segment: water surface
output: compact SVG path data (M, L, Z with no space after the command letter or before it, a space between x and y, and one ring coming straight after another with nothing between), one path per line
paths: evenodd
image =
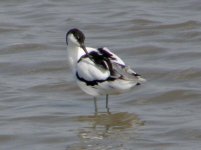
M0 5L0 131L0 150L7 150L13 149L18 150L106 150L131 150L135 149L142 150L200 150L201 146L201 93L201 2L197 0L160 1L156 0L136 0L114 1L94 0L78 1L70 0L66 1L62 0L55 1L51 0L1 0ZM92 98L80 91L73 80L67 59L65 36L66 32L73 27L81 28L87 37L86 45L94 47L106 46L123 58L127 64L134 68L136 72L143 75L148 81L143 85L126 94L110 97L110 114L106 112L104 97L100 97L98 103L98 114L95 113Z

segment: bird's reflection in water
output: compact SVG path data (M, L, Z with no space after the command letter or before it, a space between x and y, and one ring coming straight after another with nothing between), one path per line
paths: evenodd
M110 149L114 149L118 150L123 148L126 142L129 138L134 136L135 128L144 124L141 122L137 115L131 113L125 112L109 112L109 109L106 110L106 112L98 112L96 108L95 107L95 112L93 115L79 116L76 117L76 121L80 122L80 124L82 127L77 130L79 139L78 142L72 145L67 148L69 150L81 149L85 150L89 150Z
M122 112L112 113L107 111L107 112L103 113L105 112L99 113L97 112L93 115L84 116L80 116L78 117L78 121L83 122L88 122L90 125L87 127L86 128L82 128L79 133L79 136L84 139L104 139L104 138L114 134L116 134L126 129L134 127L139 125L143 125L143 123L137 116L137 115L126 112Z

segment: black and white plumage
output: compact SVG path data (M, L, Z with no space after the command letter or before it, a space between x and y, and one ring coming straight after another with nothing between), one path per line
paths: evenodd
M145 81L140 75L136 73L128 66L123 62L123 60L113 53L106 47L95 49L97 48L86 47L84 46L85 37L83 33L78 29L75 28L68 31L66 35L66 39L67 47L68 57L73 73L80 88L86 93L95 97L102 95L118 94L122 93L131 89L135 86Z

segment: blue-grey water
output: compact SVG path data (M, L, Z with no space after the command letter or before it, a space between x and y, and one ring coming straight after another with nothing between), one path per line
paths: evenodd
M87 0L83 1L68 0L0 0L0 150L134 150L201 150L201 4L200 0L107 0ZM71 74L67 60L65 37L66 32L73 27L79 28L86 34L86 45L94 47L106 46L116 53L137 72L147 79L146 83L130 92L117 96L110 96L110 114L106 113L104 97L99 97L98 104L98 114L94 114L94 104L92 98L81 91L76 85Z

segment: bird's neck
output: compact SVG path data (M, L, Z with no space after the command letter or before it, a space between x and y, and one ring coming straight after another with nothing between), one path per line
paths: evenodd
M72 68L75 68L75 66L80 57L84 54L84 52L81 48L76 45L72 44L69 44L67 47L68 56L69 62Z

